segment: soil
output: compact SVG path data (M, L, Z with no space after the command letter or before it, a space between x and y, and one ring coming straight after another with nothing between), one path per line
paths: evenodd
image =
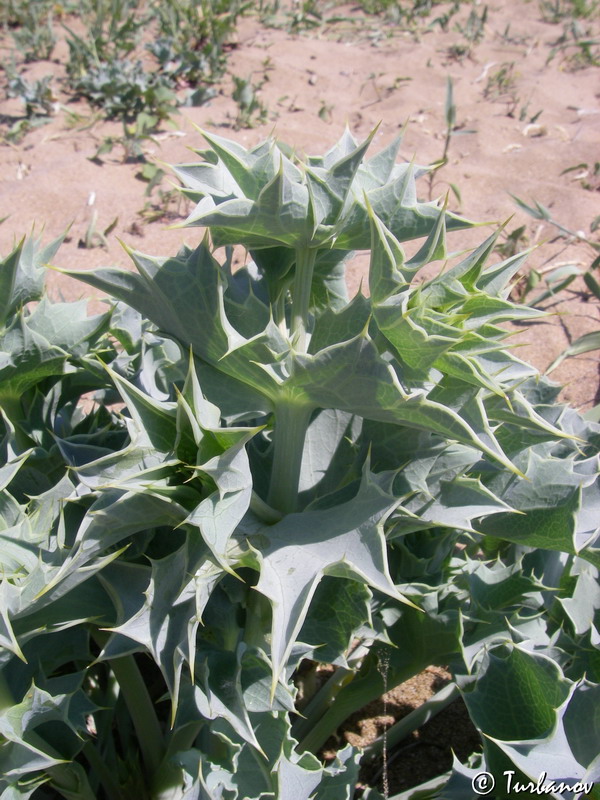
M457 127L450 141L449 162L420 186L423 198L450 195L450 208L478 221L507 222L506 234L524 226L518 246L534 248L514 296L522 292L528 268L546 272L568 264L587 271L598 252L589 244L600 240L593 224L600 214L598 167L600 134L600 49L590 51L568 39L572 19L548 20L550 6L569 9L570 4L512 0L490 0L479 42L469 42L469 13L483 20L485 5L465 3L445 27L432 21L451 9L451 4L434 5L432 13L408 31L381 16L364 17L352 4L324 10L321 25L291 33L284 7L274 28L251 16L242 20L230 51L228 73L214 99L206 106L182 109L144 148L147 158L173 164L193 160L188 149L204 146L197 126L252 146L271 132L300 151L320 154L337 140L346 124L357 139L363 139L379 124L372 147L374 153L404 129L403 157L426 165L441 159L446 131L445 105L448 76L453 80ZM6 254L15 240L35 226L47 240L71 228L55 262L61 267L85 270L101 265L130 266L120 242L153 255L172 255L183 242L195 245L202 231L167 227L186 211L173 205L162 219L148 224L140 212L149 201L139 180L140 164L125 163L120 148L91 161L104 138L122 133L120 124L95 118L87 105L60 92L68 48L60 41L50 61L24 65L23 73L30 81L51 73L59 108L49 123L31 131L18 143L0 145L0 217L9 216L0 227L0 252ZM579 278L543 304L550 314L544 321L519 329L511 341L521 346L518 355L543 370L576 338L600 327L600 301ZM479 743L459 702L450 707L403 746L403 756L389 761L390 791L396 792L448 769L451 748L464 759ZM386 725L425 700L446 676L433 668L387 695L385 715L381 706L366 710L339 734L354 744L365 745ZM552 375L563 386L562 399L584 410L600 402L598 352L565 361ZM263 86L256 92L267 119L253 128L235 129L239 108L232 98L232 74ZM565 235L544 220L533 220L514 203L511 193L528 203L541 202L571 235ZM50 290L68 299L90 295L84 286L54 273L50 277ZM0 134L24 114L20 99L0 100ZM487 227L451 236L449 244L456 250L480 242L492 229ZM359 253L349 272L350 289L357 291L365 274L367 259ZM584 36L598 40L600 20L578 20ZM116 220L105 247L95 246L90 234L107 229ZM0 38L0 61L12 58L12 41Z
M428 722L386 753L385 760L378 758L361 769L359 787L375 787L385 794L386 790L392 795L401 792L451 770L453 762L453 754L464 763L472 753L481 750L481 738L471 722L464 702L458 698ZM348 743L359 748L365 748L394 724L419 707L451 680L450 672L442 668L432 666L393 689L349 718L325 747L322 754L325 758L333 757L336 750Z

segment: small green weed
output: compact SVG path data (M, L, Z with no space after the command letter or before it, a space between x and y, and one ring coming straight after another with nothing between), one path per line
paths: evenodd
M83 238L79 240L78 247L82 249L92 249L97 247L108 248L108 237L116 227L118 223L118 217L116 217L103 229L98 229L98 211L94 209L89 223Z
M21 75L9 72L7 93L9 97L19 97L25 105L25 114L28 119L35 117L48 117L55 111L56 98L52 89L52 75L47 75L30 83Z
M143 112L156 116L160 120L167 119L176 109L177 99L167 80L158 73L146 71L140 61L124 59L104 62L90 68L76 84L76 90L94 106L101 108L109 118L119 118L130 120Z
M26 62L31 62L50 59L56 43L56 36L54 32L53 21L54 16L53 3L43 0L37 0L36 2L20 3L13 2L0 4L0 26L10 30L17 50Z
M193 86L197 89L211 85L223 75L226 63L226 50L228 41L235 32L238 18L252 6L240 0L174 0L154 0L151 8L157 31L156 39L146 47L157 59L161 73L175 84ZM198 104L208 99L208 95L198 94L189 104Z
M330 123L332 120L332 113L335 106L322 99L320 102L320 106L317 114L320 119L325 122Z
M114 147L121 147L123 152L122 163L145 162L146 158L143 147L144 143L150 141L156 143L153 135L160 120L158 116L144 112L140 112L133 123L129 123L123 120L123 134L119 136L109 136L105 137L90 160L102 164L102 156L112 153Z
M319 27L323 21L319 0L302 0L302 2L293 5L291 11L286 12L287 22L287 27L291 33L297 33Z
M457 23L456 29L465 39L471 46L478 44L484 37L488 14L488 8L486 4L479 14L475 7L472 7L464 24Z
M432 14L435 7L445 5L438 0L414 0L409 3L403 3L398 0L359 0L358 4L362 11L371 15L383 15L392 23L412 27ZM432 26L436 24L446 30L450 20L460 7L460 0L455 0L448 9L443 9L441 14L429 24Z
M259 94L260 90L267 79L265 75L257 82L253 82L251 75L247 78L242 78L238 76L232 75L232 79L234 83L234 88L232 94L232 98L237 104L237 114L233 123L233 127L236 131L241 128L252 128L262 124L267 121L268 115L268 108L261 100Z
M492 100L498 100L512 94L516 85L517 75L514 62L503 62L500 67L488 76L483 92L484 98Z
M593 165L583 162L567 168L559 174L563 175L571 173L577 173L572 175L572 179L578 181L583 188L589 191L600 191L600 162L596 161Z
M543 113L543 109L540 109L533 113L530 113L530 104L531 100L528 100L520 107L518 117L520 122L525 122L529 124L533 124L537 122L537 121Z
M578 18L581 19L588 19L597 14L600 5L597 0L541 0L539 6L542 18L546 22L557 24L568 19Z
M76 87L90 70L99 68L103 64L107 64L127 58L137 47L141 28L148 21L143 17L138 17L135 13L137 4L128 0L89 0L85 14L87 25L86 34L79 36L70 27L64 25L67 35L67 41L69 48L69 58L67 69L72 84Z
M436 178L437 174L448 162L448 155L451 141L453 136L475 133L473 130L467 130L458 125L456 120L457 114L457 109L454 100L453 80L448 76L447 83L445 105L445 119L446 127L442 154L439 160L430 166L427 177L429 185L429 199L433 199L434 189L437 183ZM462 198L460 190L455 183L447 183L448 187L458 202L459 207L462 202Z
M520 98L516 91L517 80L520 74L516 72L514 62L503 62L500 67L488 76L483 92L484 98L493 102L501 102L506 104L506 116L515 118L518 114L520 120L523 121L527 118L528 110L528 102L519 111ZM536 119L540 116L541 110L532 116Z
M546 63L550 63L556 56L560 56L565 69L569 71L574 71L588 67L600 65L600 38L596 38L593 32L589 26L584 27L578 19L573 19L564 25L562 34L552 45Z
M157 190L156 195L147 200L142 208L138 213L138 216L143 223L151 223L161 221L172 221L181 218L182 213L182 209L185 204L185 197L176 188L166 189L159 187Z
M583 271L576 264L569 264L558 267L552 266L539 271L531 270L529 276L522 276L522 280L526 280L526 284L520 294L520 298L523 302L531 290L544 280L546 287L532 299L527 301L529 305L536 306L566 288L578 277L582 277L589 290L600 299L600 288L594 273L600 266L600 242L590 238L582 231L573 231L554 218L548 208L534 199L532 206L526 203L518 197L511 195L519 208L534 219L547 223L558 230L559 237L572 241L577 241L586 245L590 248L593 259L589 267ZM600 227L600 215L590 223L590 234L595 233Z
M12 143L19 143L27 133L33 129L48 123L57 106L56 99L51 86L52 76L48 75L36 81L29 82L12 67L6 69L8 78L7 93L8 97L20 98L24 105L24 117L16 120L2 136L5 141Z
M495 250L500 254L502 258L510 258L525 249L529 246L529 238L526 232L526 226L522 225L512 230L510 233L504 232L504 239L501 243L497 244Z

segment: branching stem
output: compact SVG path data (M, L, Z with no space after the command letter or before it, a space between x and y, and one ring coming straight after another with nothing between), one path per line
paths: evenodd
M131 717L137 734L144 763L149 774L153 774L158 770L164 754L163 737L156 713L145 683L133 656L131 655L109 660L110 666L118 682Z
M285 398L275 405L274 453L268 505L284 514L295 512L297 506L298 490L304 444L307 429L312 411L310 406Z
M314 267L317 250L304 247L296 249L296 267L294 283L292 289L292 309L291 328L292 342L296 351L302 353L306 352L307 344L307 328Z

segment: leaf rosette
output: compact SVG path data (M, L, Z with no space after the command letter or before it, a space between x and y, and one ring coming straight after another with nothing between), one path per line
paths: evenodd
M495 261L496 231L471 252L454 257L447 251L446 233L472 225L440 205L417 200L418 166L396 163L399 141L365 162L370 140L358 145L348 132L324 157L301 157L273 139L248 150L213 135L200 163L175 168L197 205L186 224L210 229L200 245L165 259L130 251L136 272L109 268L67 273L111 295L116 305L98 319L44 298L34 310L26 304L40 298L39 267L55 253L23 249L2 264L2 407L0 639L0 789L8 796L46 795L41 776L60 796L116 798L352 798L361 754L346 747L326 766L314 754L349 715L432 663L450 667L456 686L431 704L441 707L460 690L484 740L481 768L511 765L526 777L567 740L565 776L595 776L595 756L573 729L585 699L598 699L599 429L555 402L556 390L506 347L506 320L536 322L541 312L511 302L510 283L527 254ZM354 249L370 250L369 293L347 298L344 269ZM449 796L461 796L470 769L457 764L447 778ZM336 669L320 689L307 680L322 662ZM247 248L250 260L238 271L232 268L232 244ZM408 259L401 242L423 239ZM87 411L79 400L91 391L96 404ZM389 730L390 742L400 741L406 726ZM519 723L523 703L532 710L529 723ZM435 276L427 266L444 262Z

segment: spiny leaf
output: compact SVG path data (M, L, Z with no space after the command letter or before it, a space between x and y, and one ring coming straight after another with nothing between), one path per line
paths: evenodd
M260 537L266 539L266 544L260 546L260 577L256 589L269 598L273 608L272 653L274 686L283 670L295 639L306 616L310 602L323 574L354 577L402 601L390 579L386 559L382 530L382 524L398 501L385 489L386 479L365 472L359 491L354 499L334 508L288 515L281 522L260 531Z

